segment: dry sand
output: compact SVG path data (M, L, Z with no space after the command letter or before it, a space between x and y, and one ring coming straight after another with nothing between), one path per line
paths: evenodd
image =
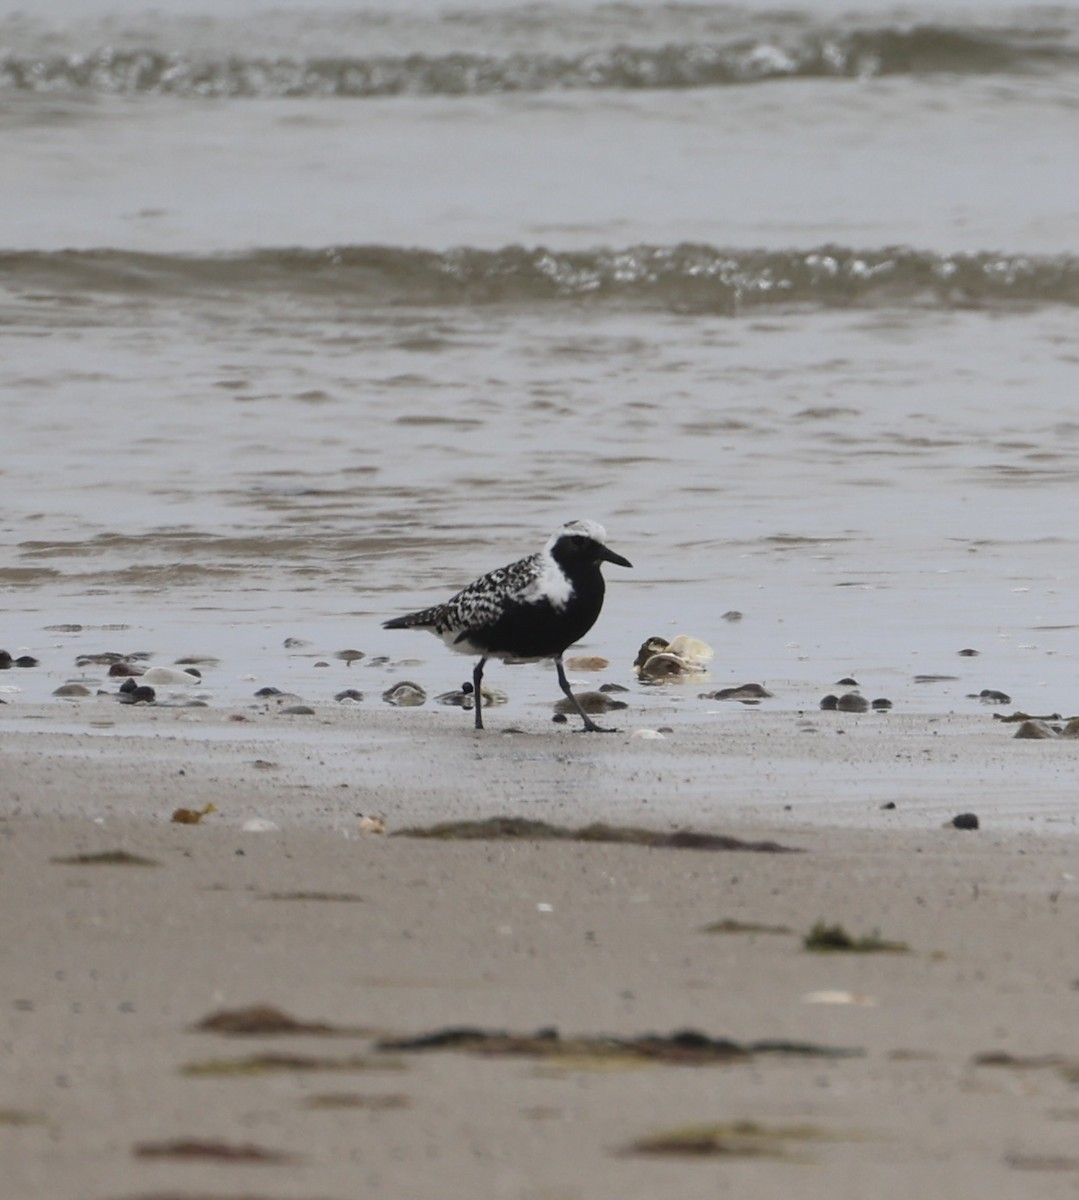
M420 1200L751 1197L1070 1196L1079 1191L1079 846L1073 789L1079 742L1015 742L1011 727L980 718L743 712L677 724L665 740L584 737L536 721L517 733L473 734L461 712L318 711L314 717L54 704L6 712L0 727L3 766L0 1141L4 1200L131 1200L142 1197L353 1200L376 1195ZM787 1039L862 1052L847 1058L760 1055L725 1065L619 1065L482 1057L455 1050L378 1056L371 1040L464 1024L526 1033L554 1025L565 1035L699 1032L738 1040ZM577 825L597 818L772 838L803 854L733 853L566 843L442 843L360 833L357 812L383 812L391 833L409 824L504 813ZM784 1157L649 1157L625 1153L634 1140L675 1126L741 1120L815 1129L818 1139L786 1141ZM351 1036L230 1037L191 1030L209 1012L257 1003L356 1030ZM368 1069L198 1077L184 1065L264 1053L377 1059ZM294 1154L290 1163L207 1162L138 1156L135 1148L183 1137ZM801 942L817 919L910 944L909 954L813 954ZM60 864L59 857L122 849L159 865ZM723 919L788 928L788 933L704 933L701 927ZM214 802L218 810L194 826L169 823L173 808ZM976 833L942 827L957 811L981 816ZM1024 1066L977 1065L984 1052L1035 1059ZM313 1098L344 1094L344 1107L311 1107Z

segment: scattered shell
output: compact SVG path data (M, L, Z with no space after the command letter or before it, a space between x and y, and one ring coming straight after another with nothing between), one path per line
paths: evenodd
M385 832L386 824L384 816L377 815L365 815L361 817L359 824L359 828L362 833L371 834L381 834Z
M1048 739L1056 736L1055 732L1045 721L1033 719L1023 721L1013 736L1018 739Z
M435 698L435 702L443 705L460 707L466 710L472 710L474 706L473 686L467 683L459 689L441 694ZM484 708L500 705L508 703L508 695L503 691L483 685L481 689L482 699Z
M391 705L399 707L412 707L421 706L426 702L427 696L423 686L410 681L400 681L392 686L382 693L382 700Z
M628 708L627 702L615 699L606 693L595 691L576 693L576 698L581 708L585 713L598 714ZM566 696L554 705L554 712L561 714L574 714L578 710Z
M258 833L278 831L280 827L273 821L263 818L250 818L241 825L241 831Z
M641 678L652 681L676 678L686 674L689 669L684 661L675 655L663 651L650 656L638 669Z
M665 734L656 729L646 728L640 728L633 731L629 737L642 740L665 740Z
M841 1005L874 1006L878 1003L876 998L867 994L838 990L821 990L804 994L801 998L803 1003L818 1004Z
M669 642L664 637L654 636L645 640L640 647L633 664L635 668L641 667L650 657L667 649Z
M136 660L147 660L151 657L149 653L143 652L124 653L114 652L103 652L91 654L81 654L77 656L75 662L78 667L93 666L110 666L115 663Z
M569 670L600 671L607 669L610 665L609 660L600 656L576 656L565 660L564 666Z
M678 635L671 641L656 637L648 639L641 647L634 665L642 679L653 681L668 680L687 675L699 674L705 671L708 663L715 655L714 649L702 640L686 635Z
M55 689L52 694L59 697L76 698L91 696L91 690L83 684L73 682L64 684Z
M191 686L201 683L201 675L195 668L185 669L178 669L170 667L153 667L146 670L141 677L143 682L148 685L165 686L187 685Z

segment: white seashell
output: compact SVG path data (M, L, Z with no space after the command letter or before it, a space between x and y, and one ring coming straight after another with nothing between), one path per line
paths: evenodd
M715 658L715 651L710 645L699 639L688 635L677 635L666 648L666 652L682 659L687 663L701 666Z
M643 740L665 740L665 735L657 730L648 728L640 728L635 730L630 734L631 738Z
M242 832L252 832L257 833L279 831L280 826L270 820L262 818L251 818L244 822L241 827Z
M146 685L168 686L185 685L202 685L202 680L198 677L178 668L164 667L154 667L148 669L139 679L140 683Z

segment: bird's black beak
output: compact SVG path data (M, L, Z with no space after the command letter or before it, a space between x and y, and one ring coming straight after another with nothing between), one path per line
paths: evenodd
M601 549L600 557L602 561L607 561L620 566L628 568L632 568L632 562L604 546Z

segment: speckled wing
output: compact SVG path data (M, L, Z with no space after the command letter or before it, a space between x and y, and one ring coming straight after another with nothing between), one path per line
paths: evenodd
M541 554L537 553L486 574L465 587L444 603L385 623L385 628L426 628L449 642L456 635L494 624L509 603L526 601L526 595L541 573Z

